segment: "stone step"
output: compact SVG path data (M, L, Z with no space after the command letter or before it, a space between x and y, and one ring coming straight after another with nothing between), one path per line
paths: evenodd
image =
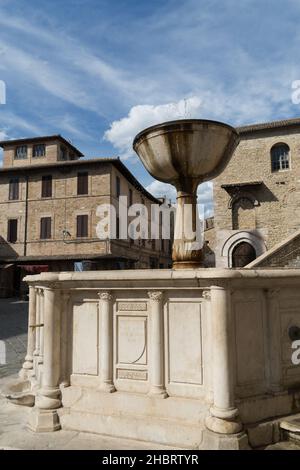
M68 430L77 430L97 434L163 444L175 448L198 449L202 444L205 417L208 413L207 408L202 406L200 400L175 398L171 397L166 399L149 397L138 394L120 392L108 394L96 390L78 389L71 386L63 390L63 408L59 411L62 428ZM94 403L98 404L96 408Z

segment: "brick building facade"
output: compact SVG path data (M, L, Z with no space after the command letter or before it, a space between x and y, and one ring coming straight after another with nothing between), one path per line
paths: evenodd
M0 266L13 269L15 278L14 285L17 286L25 273L31 272L63 270L67 271L89 267L93 269L145 268L154 267L166 268L171 264L170 251L170 243L166 240L126 240L114 239L100 240L95 232L99 218L96 212L100 204L114 204L118 213L118 200L121 195L127 196L128 204L141 203L145 204L150 213L150 204L162 204L159 200L153 197L136 179L118 158L102 158L84 159L80 151L59 135L35 138L1 142L4 151L3 158L3 167L0 171ZM2 282L2 294L5 289Z
M214 208L215 212L214 221L213 247L217 267L240 267L246 265L295 233L300 228L300 119L289 120L246 126L238 128L241 138L240 143L227 167L221 175L214 180ZM208 233L207 237L213 236Z

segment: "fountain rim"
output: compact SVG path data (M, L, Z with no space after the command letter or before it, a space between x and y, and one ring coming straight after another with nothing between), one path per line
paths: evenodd
M177 120L167 121L161 123L150 126L139 132L135 137L133 141L133 148L136 152L135 148L140 140L146 137L146 134L157 131L164 130L168 131L172 131L175 124L211 124L226 128L230 130L234 135L235 133L238 138L240 135L236 128L228 124L224 123L220 121L204 119L181 119Z

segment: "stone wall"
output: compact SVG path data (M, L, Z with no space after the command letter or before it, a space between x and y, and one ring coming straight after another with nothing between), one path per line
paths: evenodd
M0 257L9 259L25 255L29 257L85 255L100 255L112 254L129 257L138 262L137 266L149 267L149 257L156 257L157 263L167 267L170 263L170 256L168 244L161 246L160 240L156 240L156 246L154 251L151 244L143 246L139 241L135 241L133 245L128 241L117 242L100 241L96 233L96 227L99 219L96 213L98 205L112 203L118 206L115 181L118 174L121 182L121 195L129 196L129 188L133 192L133 203L144 201L149 208L150 215L150 204L154 202L140 193L128 179L110 163L95 163L88 161L86 165L50 168L43 168L35 169L28 177L28 226L26 247L25 249L26 178L20 173L19 201L9 201L9 178L17 174L0 173ZM77 171L89 171L89 191L87 195L77 195ZM88 238L78 239L76 235L76 219L78 215L88 215L89 219L88 232ZM16 243L7 243L7 225L10 218L18 218L18 238ZM42 175L53 175L52 196L48 198L41 198ZM40 240L40 221L41 217L51 217L51 239ZM70 235L63 236L63 229L68 231Z
M219 177L214 180L215 228L217 233L216 250L216 260L217 266L230 266L228 259L228 250L224 253L224 247L231 236L240 232L247 231L258 234L261 239L259 256L262 252L268 250L297 230L300 225L300 188L299 184L300 178L300 131L298 127L278 128L277 127L254 132L242 132L241 141L227 167ZM286 143L290 148L290 169L275 172L271 172L271 161L270 152L273 145L279 143ZM247 197L252 203L252 209L248 207L244 213L239 208L239 226L234 225L234 201ZM242 186L237 186L241 183L261 183ZM236 186L223 188L222 185L236 185ZM238 244L238 236L234 242Z

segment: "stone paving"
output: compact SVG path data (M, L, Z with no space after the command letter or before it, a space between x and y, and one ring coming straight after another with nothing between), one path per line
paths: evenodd
M52 433L44 433L36 434L26 429L26 424L31 408L12 404L1 394L10 381L19 379L17 374L21 367L26 354L27 334L28 302L15 299L0 299L0 449L35 449L46 450L57 449L80 450L133 450L168 449L170 448L132 440L120 439L73 431L62 430Z
M26 354L27 340L28 305L28 302L17 299L0 299L0 378L9 376L17 372L20 368L24 360Z

